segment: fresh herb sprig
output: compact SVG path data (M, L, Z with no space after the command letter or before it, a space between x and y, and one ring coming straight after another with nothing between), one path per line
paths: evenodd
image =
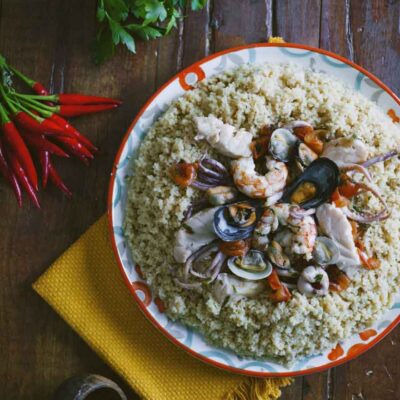
M116 48L119 44L125 45L132 53L136 53L135 39L148 40L155 39L167 35L171 30L177 26L177 21L183 17L182 9L183 11L188 3L192 10L196 11L205 7L207 0L98 0L98 4L96 16L100 25L93 48L93 54L95 63L100 64L113 56Z

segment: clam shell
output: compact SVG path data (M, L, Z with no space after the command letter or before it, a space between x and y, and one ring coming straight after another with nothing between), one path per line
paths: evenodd
M231 257L227 263L228 267L232 273L241 278L249 280L259 280L264 279L269 276L272 272L272 266L270 262L265 258L262 252L255 250L250 250L245 257ZM246 258L252 257L257 256L265 265L265 269L262 271L247 271L241 268L237 264L237 260L240 259L244 262L246 262Z
M273 158L283 162L287 162L293 157L295 146L298 141L298 139L289 129L279 128L274 131L271 136L269 146L269 151Z

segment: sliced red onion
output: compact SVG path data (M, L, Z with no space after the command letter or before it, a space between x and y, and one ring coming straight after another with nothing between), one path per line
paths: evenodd
M204 164L208 165L207 164L212 167L218 172L228 175L228 172L225 166L221 163L213 159L205 158L203 158L200 162L204 167Z
M208 190L208 189L216 186L215 184L211 184L203 183L199 181L195 180L191 185L191 186L204 191Z
M368 160L362 164L361 165L366 168L374 164L381 162L386 161L386 160L396 156L400 154L399 153L397 150L393 150L393 151L388 152L374 157Z
M214 266L213 269L213 273L210 278L208 282L209 283L213 282L217 277L218 276L227 257L226 255L221 252L218 252L213 261Z
M184 274L184 280L188 282L189 274L191 273L193 264L195 261L202 257L206 254L212 249L217 247L216 240L215 240L210 243L202 247L193 253L188 258L185 263Z

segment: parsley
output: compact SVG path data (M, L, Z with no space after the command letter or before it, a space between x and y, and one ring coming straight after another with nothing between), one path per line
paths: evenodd
M207 0L98 0L96 16L99 23L99 27L93 47L93 57L96 64L100 64L112 57L117 46L121 44L127 47L130 52L136 53L135 39L148 40L155 39L167 35L171 30L177 26L177 21L183 17L182 11L189 2L191 10L199 10L205 7Z

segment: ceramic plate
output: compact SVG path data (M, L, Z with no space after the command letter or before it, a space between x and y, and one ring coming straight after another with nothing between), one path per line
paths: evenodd
M160 88L144 106L134 120L124 138L116 158L111 179L108 203L108 209L112 243L121 272L133 296L146 316L172 341L196 357L212 365L234 372L256 376L293 376L317 372L348 361L361 354L370 348L394 328L400 320L400 295L398 295L392 308L385 313L380 320L367 330L354 335L323 354L300 360L289 368L273 362L240 357L230 351L209 345L200 334L178 323L170 321L165 315L162 302L155 297L141 276L140 271L129 253L122 229L124 218L127 191L126 176L132 174L132 160L136 156L141 142L149 129L156 120L167 108L172 101L191 89L196 82L246 63L283 62L293 62L316 71L331 75L361 93L394 118L400 114L400 101L393 92L369 72L342 57L322 50L295 44L255 44L224 51L210 56L196 63L184 70Z

